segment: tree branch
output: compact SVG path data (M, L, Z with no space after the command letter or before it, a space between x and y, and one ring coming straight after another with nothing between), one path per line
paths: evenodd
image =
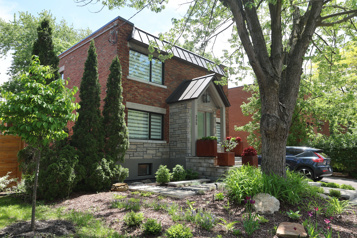
M283 50L282 41L281 16L281 10L282 4L281 0L277 0L274 4L270 3L269 5L269 9L271 18L271 42L272 40L271 47L271 59L275 73L278 78L280 78L280 74L282 70L282 48Z
M340 20L333 22L325 23L321 21L316 25L318 26L331 26L341 23L345 22L351 19L356 16L357 16L357 10L355 10L353 15L347 16ZM323 17L326 19L330 18L331 16L332 18L332 15L328 17Z
M333 65L333 62L330 61L324 53L323 55L323 53L319 47L315 44L314 40L312 40L312 43L316 48L324 57L328 62L330 65Z

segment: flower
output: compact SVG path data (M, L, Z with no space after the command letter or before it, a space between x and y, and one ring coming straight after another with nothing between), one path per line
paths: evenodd
M255 204L255 200L251 199L253 200L250 200L251 205L252 204Z
M324 219L324 221L327 225L328 224L331 222L329 219Z
M292 229L297 230L297 228L295 227Z
M253 156L257 155L257 151L251 146L248 147L243 150L242 156L241 154L242 158L244 156Z
M246 204L247 202L247 200L244 200L243 203Z
M230 136L226 137L226 140L230 141L232 138L233 137Z
M314 207L315 211L318 211L319 210L318 207Z
M237 137L235 138L236 142L241 142L243 140L239 137Z
M250 200L251 197L250 196L246 196L246 200Z
M313 213L309 211L308 214L311 218L313 215Z

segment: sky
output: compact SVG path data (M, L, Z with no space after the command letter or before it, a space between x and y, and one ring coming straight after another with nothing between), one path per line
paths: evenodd
M0 18L1 18L7 21L13 19L14 14L20 11L26 11L36 16L43 10L47 10L51 12L58 22L64 18L68 23L73 25L75 29L84 28L82 29L89 28L94 32L95 31L118 16L128 19L134 15L138 10L128 8L109 10L105 7L99 13L98 11L102 8L102 4L90 4L86 6L81 6L72 0L0 0ZM147 9L145 9L129 20L137 27L149 32L154 35L168 31L171 26L171 19L174 17L178 18L186 13L188 5L183 5L177 4L183 0L173 0L175 1L170 1L165 10L159 13L154 13ZM0 59L0 86L3 82L8 80L6 73L11 63L11 55L8 55L5 60L4 58ZM221 45L226 43L222 42Z

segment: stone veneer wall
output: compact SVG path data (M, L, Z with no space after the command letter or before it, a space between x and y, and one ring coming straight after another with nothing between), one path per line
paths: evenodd
M166 165L169 161L169 145L164 141L150 141L152 140L144 141L140 141L130 140L130 146L126 153L125 157L125 161L123 165L124 167L129 168L129 176L127 180L145 179L150 178L155 178L155 173L161 164ZM147 176L138 176L138 164L152 164L151 171L151 175Z
M178 103L170 104L169 112L170 110L169 119L169 150L170 160L169 167L173 168L176 164L180 164L186 167L186 157L192 155L191 148L191 102L180 102Z
M229 170L233 168L234 167L228 166L219 166L215 165L215 157L187 157L186 160L186 169L190 169L199 173L200 178L207 178L212 180L216 180L223 177L224 174Z

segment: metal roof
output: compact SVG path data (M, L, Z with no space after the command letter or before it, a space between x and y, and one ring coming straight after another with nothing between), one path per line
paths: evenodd
M182 82L166 100L166 103L170 104L171 103L181 102L182 101L195 99L199 98L202 93L206 90L210 83L215 81L217 78L214 73L200 77L190 80L186 80ZM222 86L217 84L213 83L222 100L226 107L227 107L231 106L226 96L223 91Z
M207 59L192 52L177 46L173 46L171 50L174 56L181 59L196 65L214 72L223 76L225 75L224 71L221 67L217 65L212 61ZM162 41L157 37L138 28L134 27L133 30L130 41L132 39L144 44L149 45L150 41L152 41L156 43L156 44L160 46L164 46L171 43L166 41Z

